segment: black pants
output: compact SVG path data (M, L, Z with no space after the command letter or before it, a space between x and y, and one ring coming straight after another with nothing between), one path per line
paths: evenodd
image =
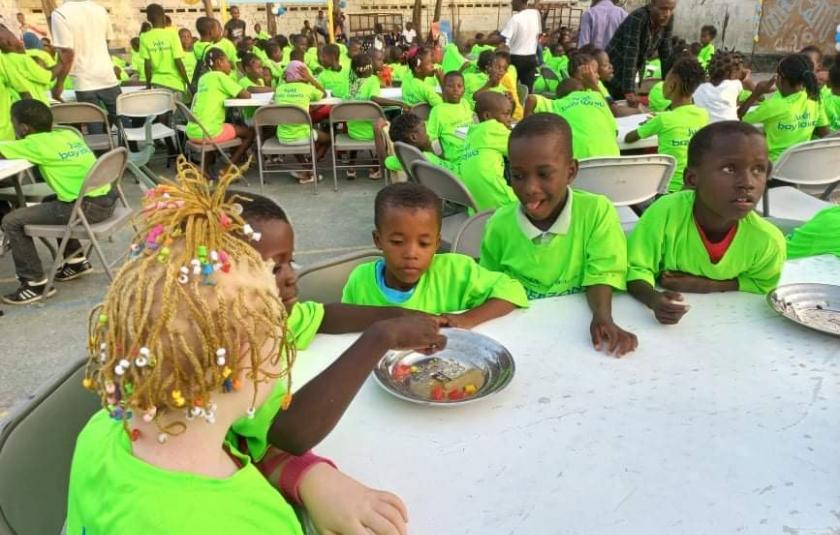
M519 82L527 86L529 91L532 93L538 64L536 55L511 55L511 63L516 69Z

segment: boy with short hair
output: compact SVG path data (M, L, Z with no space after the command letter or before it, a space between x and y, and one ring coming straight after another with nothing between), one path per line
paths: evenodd
M476 114L480 122L471 126L467 134L460 162L458 174L472 196L479 211L498 208L516 202L516 197L505 179L505 159L508 154L508 140L510 133L512 106L508 98L503 94L487 91L476 95Z
M661 198L645 211L629 238L628 290L637 299L653 310L657 320L665 324L676 324L688 310L679 292L707 293L723 291L741 291L764 294L776 287L785 259L785 242L780 230L754 212L755 205L762 196L771 168L767 147L762 135L754 126L738 121L721 121L701 129L690 142L685 177L689 189ZM656 291L656 282L667 291Z
M527 298L521 284L505 275L490 271L480 266L470 257L457 254L435 254L440 242L442 208L440 198L428 188L419 184L406 182L388 185L378 193L375 202L375 228L373 235L376 246L382 251L384 259L358 266L351 274L344 289L342 303L359 305L396 306L444 316L447 326L469 329L480 323L505 315L517 308L527 306Z
M151 89L153 84L180 92L184 92L189 85L191 79L183 62L185 53L182 47L180 37L166 26L164 8L158 4L149 4L146 9L147 20L152 24L152 29L140 35L140 54L144 61L144 70L147 89Z
M593 345L619 357L636 349L637 337L614 324L611 311L612 290L624 290L626 273L626 241L615 209L610 201L603 196L571 189L578 165L572 154L572 131L565 119L555 114L539 113L526 118L516 126L510 136L509 147L511 185L519 201L499 209L487 223L481 246L480 264L490 269L503 272L521 281L531 299L565 295L585 291L593 316L589 331Z
M458 162L441 158L434 153L431 141L427 131L428 127L420 117L412 113L405 113L396 117L390 124L388 133L392 142L402 142L417 148L425 155L426 160L455 174L458 172ZM391 155L384 158L384 164L387 169L393 172L403 171L402 165L396 155ZM379 154L384 154L384 148L378 148ZM384 125L378 123L376 126L381 130ZM377 136L377 143L380 137Z
M236 47L230 40L223 36L223 29L219 21L210 17L199 17L196 22L196 28L199 33L199 41L194 44L194 55L198 61L203 61L207 51L212 47L222 50L232 65L236 66L238 62L238 56Z
M711 25L705 25L701 28L700 39L701 48L697 54L697 59L704 70L707 70L710 62L715 53L714 39L717 37L717 29Z
M181 58L181 60L184 66L188 79L191 80L195 72L197 61L194 52L194 39L190 30L186 28L181 28L178 32L179 39L185 56Z
M349 68L344 68L340 62L340 48L335 43L322 46L317 57L322 70L317 76L319 83L335 97L345 99L349 97Z
M459 70L446 72L442 89L443 103L437 105L432 108L427 124L428 133L433 145L438 143L445 158L450 161L457 162L463 153L464 139L458 134L458 130L472 125L474 121L474 114L470 104L464 97L464 77Z
M692 96L694 92L705 79L705 72L696 59L686 57L676 62L667 75L664 82L664 96L671 101L670 110L659 113L636 129L626 135L625 142L632 143L654 135L658 135L658 153L672 156L676 159L677 165L668 187L669 194L683 189L683 173L685 169L689 142L695 133L708 124L710 116L706 110L693 104Z
M3 218L2 227L11 246L15 269L20 285L16 291L1 297L4 302L14 305L26 304L43 298L47 281L32 238L25 234L25 225L54 225L67 224L87 174L96 162L96 158L79 135L69 130L52 130L53 117L49 107L37 100L27 99L16 102L11 108L12 123L20 140L0 143L0 158L25 159L36 165L47 183L56 192L56 199L12 211ZM88 222L92 224L108 219L113 212L116 198L110 184L87 192L81 207ZM64 251L65 264L59 268L54 280L61 282L71 280L92 271L77 240L69 240ZM56 290L50 288L49 296Z

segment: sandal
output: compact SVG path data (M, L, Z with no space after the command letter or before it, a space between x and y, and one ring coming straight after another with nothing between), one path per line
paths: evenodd
M347 169L346 172L346 178L349 180L354 180L356 177L356 169Z
M368 178L373 181L377 181L382 179L382 174L381 169L376 169L375 171L371 171L369 174Z

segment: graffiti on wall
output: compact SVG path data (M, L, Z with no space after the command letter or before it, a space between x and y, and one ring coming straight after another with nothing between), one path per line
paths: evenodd
M764 53L779 53L796 51L808 45L817 45L827 53L834 51L834 38L836 25L840 19L840 0L764 0L758 39L758 51Z

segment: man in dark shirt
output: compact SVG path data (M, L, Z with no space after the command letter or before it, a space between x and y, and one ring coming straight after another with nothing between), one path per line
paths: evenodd
M663 77L670 68L672 52L671 39L673 28L673 14L676 7L676 0L650 0L649 4L630 13L617 29L606 49L616 73L612 81L606 84L613 98L617 100L626 99L628 104L635 107L639 104L636 92L636 78L639 72L644 72L644 66L651 52L657 51L661 62Z
M226 37L232 41L237 42L245 35L246 27L246 23L240 19L240 12L238 6L232 6L229 11L231 18L225 25L224 29Z

